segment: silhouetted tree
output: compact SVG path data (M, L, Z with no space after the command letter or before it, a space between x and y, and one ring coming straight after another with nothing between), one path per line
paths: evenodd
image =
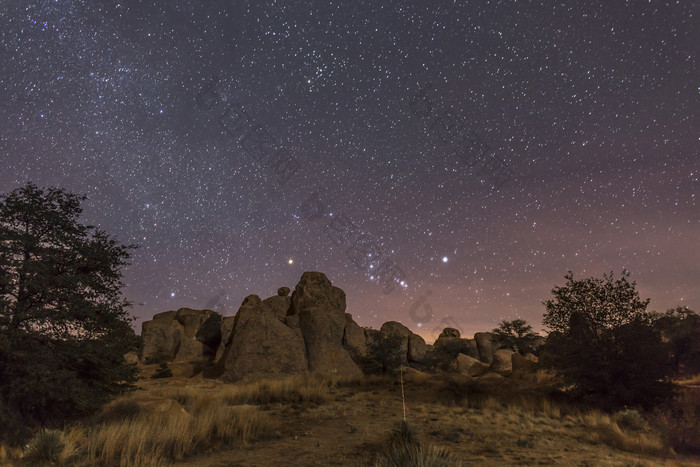
M534 343L540 336L534 332L532 326L528 324L525 320L520 319L516 319L512 321L502 321L500 325L492 331L501 347L506 347L522 353L526 350L534 347Z
M0 382L0 402L28 419L44 422L90 413L111 396L129 388L135 379L135 368L125 364L124 354L134 347L136 341L126 309L130 304L121 297L121 268L127 264L130 246L121 246L104 232L79 222L82 201L86 199L57 188L42 189L31 183L0 197Z
M387 335L377 332L372 338L368 339L367 348L367 353L361 364L364 374L378 374L389 375L393 374L398 370L405 359L405 355L403 355L403 338L398 335Z
M575 280L571 271L565 277L567 281L563 287L555 287L552 292L555 298L544 302L547 310L543 322L553 330L548 337L540 362L543 366L552 368L562 375L567 385L573 385L573 395L605 409L614 409L626 406L637 406L649 408L669 398L672 393L672 387L668 380L670 373L666 346L662 343L660 333L653 325L652 316L645 311L649 300L641 300L636 289L636 283L628 281L629 273L623 271L622 278L615 280L612 273L600 279L594 278Z
M664 313L656 313L652 314L654 325L661 333L663 340L668 343L672 368L677 375L691 375L700 373L700 316L688 308L679 306L668 310Z

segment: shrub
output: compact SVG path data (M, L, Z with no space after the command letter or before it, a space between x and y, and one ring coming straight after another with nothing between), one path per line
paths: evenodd
M156 379L169 378L173 376L172 370L168 367L167 363L163 362L161 362L159 366L151 377L152 379Z
M42 430L29 442L24 451L22 458L25 463L29 463L33 465L38 465L58 463L62 464L75 454L75 445L66 438L63 432L56 430Z
M423 447L417 437L417 432L416 428L404 420L397 423L391 432L387 450L378 457L375 466L380 467L454 467L461 466L461 460L454 456L447 450L443 448L431 446Z
M425 448L418 446L405 446L392 448L381 455L375 464L378 467L462 467L462 461L445 448L432 446Z

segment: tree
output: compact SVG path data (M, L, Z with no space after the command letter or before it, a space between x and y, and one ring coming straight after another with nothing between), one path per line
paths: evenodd
M375 331L372 335L371 339L368 339L366 356L362 359L361 366L365 374L372 374L393 375L401 366L405 357L402 351L403 340L401 336L393 334L387 335L383 333Z
M610 330L646 316L646 308L650 300L641 300L639 294L636 290L636 283L627 281L630 274L623 270L620 279L615 280L612 273L603 275L603 279L591 278L575 281L571 270L564 278L568 281L564 287L556 287L551 291L555 298L544 302L547 310L543 320L544 325L555 331L566 333L569 329L569 321L573 313L579 313L585 317L590 325L598 332L606 329Z
M28 420L46 423L89 413L98 407L111 396L130 388L135 380L135 368L125 364L124 355L135 343L130 317L126 310L130 303L121 297L121 268L126 265L133 245L122 246L100 229L79 223L82 202L86 199L57 188L42 189L31 183L0 197L0 382L0 403L12 408Z
M535 342L540 336L534 332L532 326L528 324L525 320L520 319L516 319L512 321L502 321L500 325L492 331L501 346L511 348L515 351L523 352L525 350L531 349L535 346Z
M608 410L629 406L651 407L671 397L672 385L667 381L670 374L666 347L646 308L650 299L642 300L636 289L636 283L628 281L629 273L624 270L620 279L614 279L612 272L601 279L595 278L575 280L571 271L565 277L567 281L564 287L556 287L551 291L555 298L545 301L546 311L543 322L554 331L548 336L541 360L543 366L555 369L563 378L566 385L573 385L572 395Z
M668 343L672 368L677 375L693 375L700 372L700 315L686 307L679 306L662 313L653 313L652 318L655 326L661 333L663 340Z

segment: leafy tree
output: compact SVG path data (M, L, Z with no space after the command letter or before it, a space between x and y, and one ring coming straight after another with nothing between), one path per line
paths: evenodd
M57 188L42 189L31 183L0 197L0 382L0 402L22 414L26 419L45 423L89 413L111 396L129 388L135 380L135 368L125 364L123 355L134 347L135 337L126 308L131 304L121 297L121 268L128 264L130 246L120 245L103 231L77 221L82 211L80 204L86 199Z
M567 281L563 287L556 287L551 291L555 298L544 302L547 310L543 322L554 331L549 335L540 361L542 365L555 369L564 378L566 385L573 385L573 396L610 410L627 406L651 407L669 398L672 393L672 387L668 381L670 371L666 349L646 307L650 300L641 300L636 288L636 283L628 281L629 273L623 271L621 279L615 279L612 274L603 276L603 280L596 278L576 280L570 271L565 277Z
M375 332L371 339L368 339L367 352L361 363L364 373L369 374L375 374L380 373L384 375L389 375L393 374L399 369L405 358L402 345L404 341L401 336L392 334L388 335L379 332Z
M593 278L575 281L571 271L564 277L567 281L564 287L556 286L552 291L554 298L544 302L547 311L542 322L552 330L565 333L569 330L570 318L573 313L581 313L596 332L612 329L631 322L638 318L647 318L646 309L650 300L641 300L635 282L631 283L627 280L630 274L623 270L620 278L615 280L612 273L603 275L603 279Z
M534 347L535 342L540 336L534 332L532 326L528 324L525 320L520 319L516 319L512 321L502 321L500 325L492 331L501 346L511 348L516 351L523 352Z

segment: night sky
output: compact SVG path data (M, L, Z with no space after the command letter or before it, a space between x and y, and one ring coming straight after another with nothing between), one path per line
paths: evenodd
M158 312L185 307L214 309L233 316L246 295L272 296L280 286L294 287L304 271L321 271L348 294L348 310L360 325L376 327L395 319L431 340L436 329L457 327L466 335L495 327L502 319L524 318L540 330L545 301L569 269L579 279L627 269L653 311L683 305L700 312L700 215L697 198L700 174L700 79L696 63L700 37L698 2L586 1L550 2L518 1L134 1L2 0L0 8L0 193L6 193L30 181L87 195L83 220L107 231L123 243L139 243L125 274L126 291L138 323Z

